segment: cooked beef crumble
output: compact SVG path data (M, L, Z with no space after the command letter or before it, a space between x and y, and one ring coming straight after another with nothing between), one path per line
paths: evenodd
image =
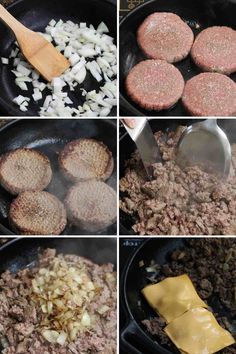
M42 318L42 312L40 307L32 301L32 279L37 275L40 268L48 266L56 253L55 250L47 249L39 258L38 264L33 268L26 268L14 274L7 271L1 275L0 280L0 351L4 354L13 354L17 353L28 354L93 354L97 353L104 354L112 354L116 353L116 282L108 280L107 274L113 274L113 264L98 265L84 258L78 256L70 255L61 256L66 261L71 263L82 262L89 269L89 273L92 281L99 285L101 291L98 292L93 300L89 303L88 308L91 314L95 314L97 309L104 305L108 305L110 310L100 316L95 328L91 328L85 332L74 341L61 346L57 344L51 344L45 340L38 329Z
M236 239L232 238L218 238L198 239L186 240L186 247L176 250L170 254L168 263L161 265L157 264L151 265L156 271L153 279L153 283L159 282L169 276L176 276L184 274L188 274L193 282L198 294L210 307L221 326L230 331L236 341L236 270L235 266L236 258ZM174 351L176 350L174 346L163 330L166 325L165 321L158 317L142 320L148 332L155 336L160 344ZM224 349L220 353L225 354L236 353L236 344ZM150 278L150 272L146 275Z
M119 207L126 213L135 217L137 221L133 227L133 230L140 235L231 235L236 234L236 143L232 147L232 166L230 174L227 181L221 180L214 175L203 171L197 166L181 169L175 162L175 157L176 147L180 137L185 127L179 126L175 132L164 133L160 131L154 134L156 139L164 162L153 165L153 181L147 181L141 160L139 155L136 151L127 162L127 166L124 177L120 181L120 191L123 192Z

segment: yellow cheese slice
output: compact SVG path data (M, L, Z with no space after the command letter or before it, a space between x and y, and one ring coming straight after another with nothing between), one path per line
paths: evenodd
M203 308L192 309L176 319L166 326L165 331L166 333L179 350L183 353L192 354L209 354L214 353L236 342L235 341L231 334L220 326L211 312Z
M206 303L201 300L196 291L188 275L185 274L180 276L174 277L170 277L156 284L145 287L142 292L148 302L152 308L162 316L165 320L168 323L180 316L185 312L193 308L199 307L203 307L207 308Z

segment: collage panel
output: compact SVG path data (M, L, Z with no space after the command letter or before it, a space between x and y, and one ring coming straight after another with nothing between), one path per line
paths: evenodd
M163 236L174 235L178 236L195 235L236 235L235 186L236 181L235 168L235 145L236 123L234 119L217 119L213 118L203 119L192 119L180 118L176 119L148 118L139 118L126 119L120 122L120 140L119 147L120 169L119 195L120 203L120 235Z
M1 40L0 57L0 80L1 84L0 101L0 115L15 116L74 117L96 117L117 116L117 4L116 0L49 0L34 0L34 4L27 0L16 1L4 0L0 8L0 16L2 21L0 25Z
M236 354L235 268L236 254L236 121L236 0L67 0L0 0L0 82L0 354L204 354Z
M1 157L0 168L0 234L6 235L117 235L117 143L117 119L67 119L25 119L8 121L0 130L0 153Z
M120 116L164 116L171 117L196 116L200 117L215 116L236 116L236 38L235 34L236 24L235 18L236 8L235 2L230 0L222 1L156 0L120 0L120 18L119 41L120 47L119 56L120 100L119 98Z
M236 242L235 238L181 238L168 237L164 238L120 238L120 354L146 354L163 353L168 354L181 352L188 353L213 353L218 352L224 354L235 353L236 349L235 338L235 280Z
M66 238L47 237L39 238L28 237L0 240L0 275L0 295L1 299L0 314L1 321L0 350L2 354L22 353L29 354L50 353L54 354L95 353L104 353L115 354L117 350L117 281L116 277L117 265L117 238L106 239L98 237Z

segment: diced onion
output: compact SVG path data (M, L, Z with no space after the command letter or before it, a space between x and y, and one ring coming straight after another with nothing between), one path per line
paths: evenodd
M112 37L108 35L109 30L105 23L100 23L96 30L93 25L85 23L76 24L71 21L64 22L61 20L57 21L52 19L41 35L49 41L53 43L59 51L63 53L65 57L69 59L71 66L60 78L54 78L51 83L45 84L37 72L24 59L18 48L18 44L15 42L16 48L12 49L9 57L12 58L14 70L11 70L15 77L15 84L23 91L27 91L33 87L34 91L33 95L29 99L37 102L42 100L41 106L39 112L40 116L62 116L66 117L81 116L90 117L107 116L116 105L117 89L116 77L117 73L117 51ZM69 97L68 93L75 90L77 85L82 85L88 75L92 76L100 85L99 89L96 91L85 92L83 88L79 87L77 91L85 103L77 107L73 104L73 100ZM28 105L21 105L24 101L19 104L19 100L17 97L12 101L17 104L23 112L28 110ZM1 58L3 64L9 64L9 58Z
M59 257L55 257L50 264L50 268L41 268L32 281L32 300L40 306L42 320L39 329L46 340L51 343L56 343L63 346L67 341L75 340L78 333L82 333L90 329L93 324L88 308L90 301L94 298L97 288L90 278L89 274L85 271L84 267L80 268L76 263L73 267L68 263ZM103 306L100 311L108 310Z
M7 58L2 57L1 60L3 65L4 64L9 64L9 59Z

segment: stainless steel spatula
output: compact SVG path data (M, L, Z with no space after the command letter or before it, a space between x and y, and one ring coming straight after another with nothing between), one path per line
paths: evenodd
M227 177L230 171L231 161L231 147L227 137L223 130L217 125L217 119L206 119L206 120L192 125L187 128L180 139L177 149L177 163L182 167L197 165L201 167L208 172L213 172L220 176Z
M137 146L138 150L149 179L153 178L152 177L152 169L151 165L160 161L161 161L161 157L158 146L148 121L146 118L137 118L136 123L134 128L129 128L125 123L124 125L128 133Z

